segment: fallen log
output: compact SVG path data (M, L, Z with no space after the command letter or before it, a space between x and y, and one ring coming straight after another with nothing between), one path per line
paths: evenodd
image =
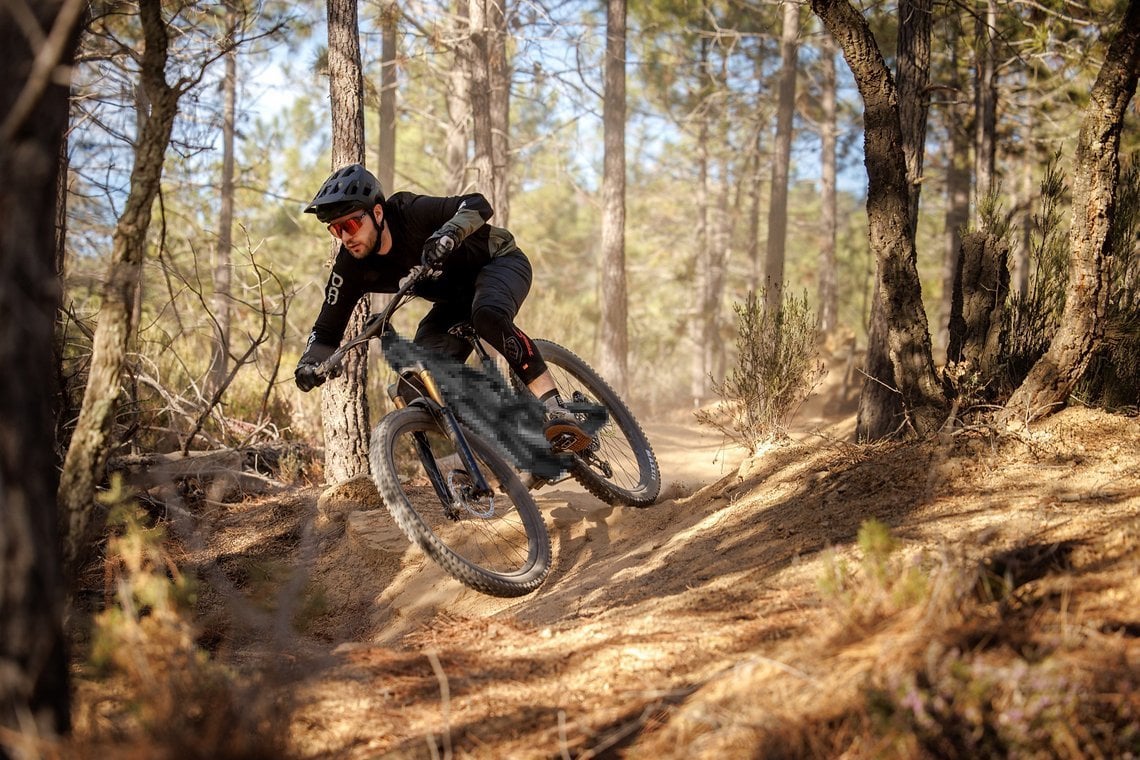
M286 484L277 479L283 459L289 454L304 458L313 456L311 448L304 445L291 443L278 446L266 445L236 449L194 451L184 455L180 452L136 454L114 457L108 463L108 473L121 472L128 485L138 490L173 487L184 498L196 493L210 501L230 502L250 496L277 492L286 488Z

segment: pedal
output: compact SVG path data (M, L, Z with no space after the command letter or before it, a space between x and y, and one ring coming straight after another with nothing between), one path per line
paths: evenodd
M557 452L565 452L578 453L583 451L590 446L593 441L587 436L577 434L570 430L556 433L553 437L548 439L552 449Z
M567 432L555 435L550 441L551 448L556 451L568 451L577 439L572 433Z

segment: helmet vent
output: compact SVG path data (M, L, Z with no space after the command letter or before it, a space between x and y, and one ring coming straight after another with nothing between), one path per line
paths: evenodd
M335 171L329 176L305 211L307 213L315 213L322 222L356 208L370 208L384 200L382 187L377 179L360 164L352 164Z

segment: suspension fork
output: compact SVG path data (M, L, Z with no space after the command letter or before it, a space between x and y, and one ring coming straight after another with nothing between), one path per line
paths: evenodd
M493 495L493 491L486 479L477 461L457 418L444 399L434 379L426 369L420 369L417 375L432 402L429 407L436 419L452 442L464 468L472 481L472 498L481 498ZM450 492L436 464L425 436L418 433L415 437L419 453L435 489L442 499Z

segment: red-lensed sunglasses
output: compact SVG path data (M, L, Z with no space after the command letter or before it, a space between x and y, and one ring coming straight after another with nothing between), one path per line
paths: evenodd
M368 215L368 211L365 210L356 215L328 225L327 228L332 236L339 239L346 233L351 236L356 234L364 224L363 219Z

